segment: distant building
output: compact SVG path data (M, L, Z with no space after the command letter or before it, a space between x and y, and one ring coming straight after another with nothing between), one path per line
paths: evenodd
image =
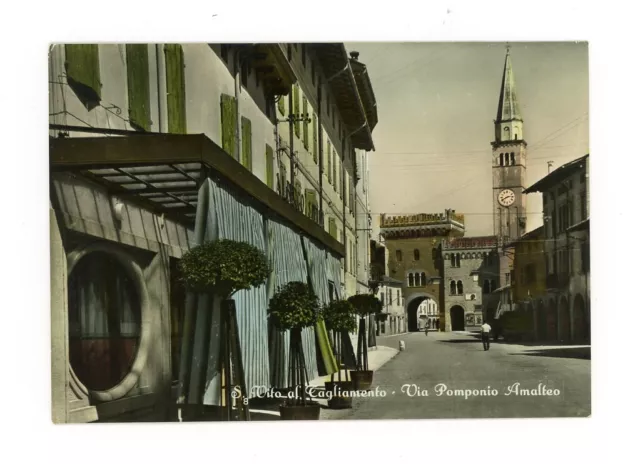
M382 304L382 314L378 317L376 334L380 335L391 335L406 332L406 320L403 302L402 289L403 283L402 281L384 276L378 291L378 297Z
M418 329L421 331L426 329L433 330L437 329L438 326L439 314L437 302L431 299L423 300L418 307L417 315L418 323Z
M445 330L461 331L469 328L480 326L485 316L491 318L497 308L497 298L491 294L497 289L499 281L500 257L497 252L498 242L497 238L492 236L485 237L465 237L442 241L443 282L444 288Z
M401 216L380 215L380 232L388 252L389 277L403 281L404 305L407 316L407 331L419 331L418 308L423 301L432 299L438 309L438 325L441 330L445 330L445 321L451 318L445 313L444 298L444 290L442 284L444 265L442 258L441 242L453 237L461 237L464 233L464 216L448 209L444 213Z

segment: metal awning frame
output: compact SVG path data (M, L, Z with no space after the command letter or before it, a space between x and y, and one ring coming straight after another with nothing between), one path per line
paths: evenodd
M328 233L323 227L291 206L288 202L203 134L147 134L121 137L76 137L50 138L50 172L74 172L105 187L110 194L126 197L150 210L174 219L190 228L194 226L198 193L201 183L208 178L224 182L246 197L264 214L283 220L297 230L320 243L341 257L345 256L345 247Z

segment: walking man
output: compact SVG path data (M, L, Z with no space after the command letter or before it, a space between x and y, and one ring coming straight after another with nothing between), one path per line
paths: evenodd
M490 338L491 326L485 321L484 321L481 327L481 332L483 347L485 351L489 350L490 344Z

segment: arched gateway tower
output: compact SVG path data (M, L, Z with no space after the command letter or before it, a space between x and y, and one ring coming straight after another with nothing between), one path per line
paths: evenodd
M448 318L444 310L444 295L442 281L444 267L441 251L441 244L444 240L464 236L464 216L447 209L444 214L421 214L402 216L394 216L380 215L380 233L383 238L388 255L388 269L390 277L404 282L403 289L404 305L407 318L407 327L409 331L417 331L421 326L418 321L418 307L424 300L431 299L437 303L438 312L438 327L442 330L446 327Z

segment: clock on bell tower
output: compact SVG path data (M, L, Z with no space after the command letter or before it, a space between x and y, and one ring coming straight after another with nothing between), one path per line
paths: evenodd
M509 50L507 48L498 108L497 117L494 122L495 128L495 139L492 143L493 151L492 159L494 235L512 239L518 238L524 234L526 229L526 203L524 194L526 167L526 149L527 145L524 140L523 123L517 100L514 78Z

